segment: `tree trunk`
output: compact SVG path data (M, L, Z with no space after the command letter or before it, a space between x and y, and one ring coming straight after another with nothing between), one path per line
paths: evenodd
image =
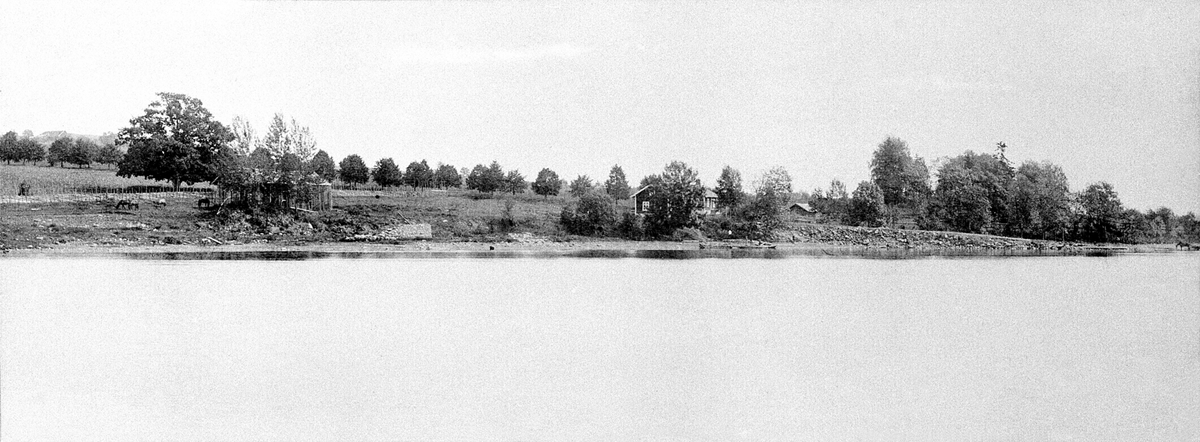
M179 189L181 180L176 178L171 180L172 184L173 190L177 192Z

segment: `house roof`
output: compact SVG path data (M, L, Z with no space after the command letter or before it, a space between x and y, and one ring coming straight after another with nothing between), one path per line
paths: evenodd
M807 203L795 203L797 204L793 204L789 207L792 209L799 208L804 210L808 212L815 212L815 210Z
M706 188L704 196L706 198L718 198L717 194L712 190ZM648 186L644 186L629 196L633 197L650 188Z

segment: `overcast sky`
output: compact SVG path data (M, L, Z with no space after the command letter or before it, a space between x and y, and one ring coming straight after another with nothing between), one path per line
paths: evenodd
M868 177L871 153L887 135L906 139L913 153L932 161L968 150L990 151L1003 140L1013 161L1048 160L1064 167L1074 191L1101 179L1112 183L1127 206L1142 209L1164 205L1181 212L1200 211L1200 10L1198 3L941 2L924 5L908 3L660 2L559 4L555 2L351 2L56 3L0 2L0 130L95 134L122 129L164 90L199 97L222 123L242 115L263 131L276 112L310 127L319 145L337 160L356 152L370 163L391 156L402 166L419 158L464 167L495 160L531 178L545 166L570 179L581 173L603 181L613 163L623 166L633 183L676 159L694 166L710 186L727 163L752 178L773 165L785 166L798 190L810 190L838 177L851 188Z

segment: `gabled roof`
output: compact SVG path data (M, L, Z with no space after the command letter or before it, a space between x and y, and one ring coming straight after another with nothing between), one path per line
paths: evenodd
M705 188L704 198L718 198L718 196L713 190ZM651 186L645 186L630 195L631 198L635 196L648 189Z

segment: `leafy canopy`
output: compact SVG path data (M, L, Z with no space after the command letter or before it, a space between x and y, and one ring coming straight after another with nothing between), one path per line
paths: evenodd
M116 144L128 146L126 154L118 165L118 175L124 177L141 176L149 179L170 181L176 189L182 181L191 184L203 181L210 181L216 177L218 161L227 143L233 139L232 133L223 125L215 120L200 100L180 93L158 93L159 99L146 107L144 115L130 119L130 126L118 131Z

